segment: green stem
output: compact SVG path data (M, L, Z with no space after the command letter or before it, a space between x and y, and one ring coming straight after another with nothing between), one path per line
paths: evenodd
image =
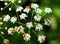
M6 6L5 5L4 9L8 7L11 3L11 2Z
M27 41L24 42L27 44Z
M15 22L21 25L25 26L25 24L19 22Z
M20 22L19 16L17 12L16 14L19 22Z
M30 35L30 28L28 32Z
M35 35L38 36L36 32L33 30L32 30Z
M0 33L1 38L4 40L4 38Z
M12 9L13 5L13 3L11 6Z
M17 16L19 23L20 21L19 16L17 12L16 11L16 16ZM14 2L15 8L16 10L16 4Z
M33 10L31 18L31 22L32 21L33 13L34 15L34 10Z
M30 28L28 32L30 35ZM30 40L29 43L30 44Z

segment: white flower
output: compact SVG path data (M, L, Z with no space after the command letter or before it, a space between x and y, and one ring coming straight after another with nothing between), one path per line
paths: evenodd
M5 27L5 29L6 31L8 27Z
M39 43L41 43L45 42L45 39L46 37L42 35L39 35L38 38Z
M14 0L11 0L12 3L14 3Z
M0 8L2 12L3 9L4 8Z
M40 21L41 20L41 16L37 14L37 15L34 16L34 18L36 21Z
M44 24L49 26L51 23L49 19L48 18L43 20L46 22Z
M4 39L3 42L5 44L9 44L9 40L8 39Z
M23 7L19 6L16 10L16 12L22 11Z
M10 17L9 15L6 15L3 20L4 21L9 22L7 21L11 18Z
M21 19L26 19L24 18L29 17L24 13L23 12L20 16L19 14L20 18Z
M6 5L9 4L5 2L4 4Z
M14 24L17 20L17 17L12 17L10 21Z
M2 23L4 22L0 22L0 25L4 24Z
M25 35L24 33L24 40L29 41L31 37L30 34L26 33Z
M42 12L42 10L38 8L34 11L38 14L41 14Z
M18 3L21 3L21 0L19 0Z
M15 30L20 33L20 32L24 33L24 27L22 26L20 26Z
M30 8L27 7L22 11L25 12L29 13L30 9Z
M4 1L2 0L0 0L0 1Z
M26 24L26 28L27 26L30 30L31 26L32 28L33 26L32 22L27 22Z
M14 29L13 28L9 28L8 30L8 34L13 35L14 33Z
M52 12L51 8L47 7L45 8L45 12L49 14L52 13Z
M39 7L38 4L36 4L32 3L31 6L31 8L35 9Z
M9 8L9 11L11 11L11 8Z
M16 1L14 0L8 0L11 1L13 3Z
M1 34L4 34L4 32L1 32Z
M37 23L35 28L36 32L38 29L39 31L43 29L43 26L41 24Z

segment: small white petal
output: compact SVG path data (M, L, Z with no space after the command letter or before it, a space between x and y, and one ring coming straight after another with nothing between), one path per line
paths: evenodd
M40 21L41 20L41 16L39 15L35 15L34 18L36 21Z
M0 8L2 12L3 9L4 8Z
M7 30L7 27L5 27L5 30Z
M24 33L24 27L22 26L18 26L20 27L17 27L16 31L20 33L20 32L23 33Z
M18 3L21 3L21 0L19 0Z
M24 40L29 41L31 37L30 34L26 33L24 36Z
M2 23L4 22L0 22L0 25L4 24Z
M19 6L16 10L16 12L22 11L23 7Z
M14 33L14 29L13 28L9 28L8 30L8 34L13 35Z
M12 17L10 21L14 24L17 20L17 17Z
M32 22L27 22L26 24L26 28L27 26L30 30L31 26L32 28L33 26Z
M9 22L7 21L11 18L10 17L9 15L6 15L3 20L4 21Z
M52 13L52 12L51 8L47 7L45 8L45 12L49 14Z
M4 32L1 32L1 34L4 34Z
M31 6L31 8L37 9L39 7L38 4L36 4L32 3Z
M28 8L26 8L22 11L25 12L29 13L30 9L31 8L26 7Z
M9 40L8 39L4 39L3 42L4 44L8 44L9 42Z
M43 29L43 26L41 24L37 23L36 26L35 30L37 31L38 30L39 31Z
M8 0L11 1L13 3L16 1L14 0Z
M48 18L43 20L46 22L44 24L49 26L51 23L51 22Z
M2 0L0 0L0 1L4 1Z
M38 38L39 43L41 43L45 42L45 38L47 38L43 35L39 35Z
M19 14L20 18L21 19L26 19L24 18L29 17L24 13L23 12L20 16Z
M11 8L9 8L9 11L11 11Z
M6 5L9 4L5 2L4 4Z
M38 14L41 14L42 12L42 10L38 8L34 11Z

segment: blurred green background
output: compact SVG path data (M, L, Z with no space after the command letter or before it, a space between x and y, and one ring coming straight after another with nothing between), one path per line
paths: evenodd
M50 27L48 28L50 29L46 29L49 31L46 31L47 37L48 41L47 39L48 43L46 44L60 44L60 19L59 21L60 17L60 0L41 0L42 4L43 5L47 5L51 7L53 11L53 12L50 16L51 21L52 23Z

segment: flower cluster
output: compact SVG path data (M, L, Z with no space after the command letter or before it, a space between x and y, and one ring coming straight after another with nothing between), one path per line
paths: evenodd
M47 37L43 35L39 35L36 33L37 30L39 33L41 30L43 30L43 24L45 25L50 25L51 23L50 23L50 20L47 18L47 19L44 19L44 23L42 24L41 22L42 16L41 16L43 11L39 8L39 5L35 3L32 3L30 5L26 6L26 8L22 7L22 6L19 6L16 8L16 13L23 11L21 14L17 14L16 16L15 15L12 17L9 14L5 15L3 19L4 22L8 22L8 21L12 22L13 24L18 23L19 24L19 26L16 25L15 27L11 27L7 29L7 27L5 29L7 29L8 34L10 34L10 35L14 35L15 32L17 32L17 33L22 33L23 35L24 40L29 41L31 38L30 30L33 30L37 35L38 36L38 39L37 39L39 41L39 43L42 43L45 42L45 38ZM52 11L51 8L47 7L44 9L45 14L49 14L52 13ZM11 1L13 4L15 1L14 0L8 0ZM32 9L32 14L30 14L30 16L29 16L29 13L31 12ZM9 11L11 11L13 9L9 8ZM28 32L26 33L25 30L28 29ZM21 3L21 1L18 1L18 3ZM5 5L8 5L8 3L5 3ZM2 25L2 22L0 22L1 25ZM3 10L3 8L0 9ZM35 29L33 30L33 28ZM20 21L23 21L23 22ZM30 7L30 6L32 6ZM20 20L18 21L18 20ZM25 22L23 23L23 22ZM6 40L6 39L4 41ZM30 18L30 19L29 19ZM2 32L1 32L2 33ZM7 40L8 41L8 40Z

